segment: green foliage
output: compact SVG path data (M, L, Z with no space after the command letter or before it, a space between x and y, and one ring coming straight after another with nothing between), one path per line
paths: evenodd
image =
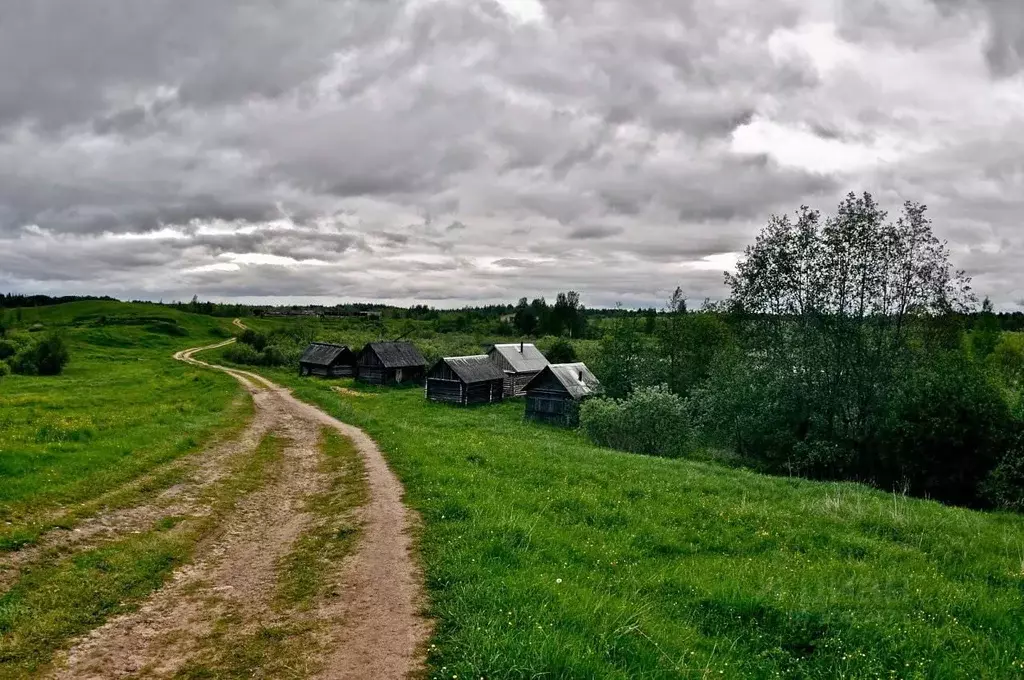
M983 493L987 501L995 507L1019 513L1024 513L1024 435L1018 434L1004 453L998 464L994 467L985 480L982 486Z
M596 398L585 401L580 407L580 426L594 444L637 453L671 457L678 457L685 453L690 434L687 415L683 399L669 390L666 385L637 388L626 399Z
M9 365L5 361L0 361L0 378L7 376L11 374L11 370Z
M0 360L4 360L8 359L16 354L18 350L18 347L13 340L0 340Z
M971 341L975 358L980 361L984 361L988 356L992 354L1000 340L1001 331L999 321L993 312L991 301L986 297L983 302L982 307L971 334Z
M30 375L53 376L61 374L70 359L70 354L65 342L59 334L52 333L42 339L31 341L21 346L10 361L12 371L22 375Z
M622 314L613 320L607 329L600 343L600 351L594 369L608 395L614 398L626 397L636 387L657 384L662 361L652 350L650 339L641 332L639 319L632 315Z
M574 348L571 342L564 338L559 337L544 354L549 363L555 364L568 363L573 363L577 361L577 356Z

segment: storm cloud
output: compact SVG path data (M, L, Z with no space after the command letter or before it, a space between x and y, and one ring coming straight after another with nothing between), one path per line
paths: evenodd
M722 275L771 214L807 204L828 211L847 190L870 190L893 211L906 199L928 203L938 236L949 240L956 263L975 276L975 288L1008 308L1024 297L1019 222L1024 206L1024 7L1014 0L779 0L639 0L254 0L245 3L198 0L40 0L5 3L0 16L0 181L0 290L159 299L368 300L454 305L580 290L587 305L653 305L679 285L694 299L724 295Z

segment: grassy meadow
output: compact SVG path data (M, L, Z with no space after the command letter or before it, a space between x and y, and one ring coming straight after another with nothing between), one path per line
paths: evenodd
M71 525L76 514L90 511L94 503L128 502L124 485L185 454L196 451L212 437L238 429L247 421L251 406L230 377L172 360L173 351L230 337L230 320L180 313L151 305L135 305L104 302L78 302L69 304L23 310L11 333L27 333L32 326L41 325L44 332L58 331L65 337L72 356L62 376L4 376L0 383L0 551L17 549L54 524ZM169 485L174 480L166 477L157 482Z
M954 508L850 484L772 477L700 462L654 458L595 448L576 433L522 421L522 401L466 410L426 402L420 389L379 390L343 382L298 378L290 371L262 371L265 375L294 388L297 396L367 430L380 444L406 487L407 500L424 517L421 545L433 616L439 621L429 658L432 678L600 677L605 678L745 677L854 678L1008 678L1024 676L1024 517ZM360 396L337 393L337 384L356 389Z

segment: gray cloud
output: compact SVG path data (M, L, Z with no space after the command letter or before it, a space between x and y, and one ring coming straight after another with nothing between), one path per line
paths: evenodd
M380 299L458 304L582 289L587 304L651 304L681 284L694 298L723 295L721 272L773 211L789 211L806 202L827 211L847 189L871 189L893 210L906 198L930 203L937 228L986 293L1007 304L1024 296L1024 278L1014 271L1024 246L1015 234L1022 209L1024 86L1020 79L1024 10L1014 0L843 0L837 3L743 0L569 0L399 1L254 0L243 4L176 0L39 0L0 8L0 120L0 283L15 290L171 298ZM532 5L534 18L516 15Z

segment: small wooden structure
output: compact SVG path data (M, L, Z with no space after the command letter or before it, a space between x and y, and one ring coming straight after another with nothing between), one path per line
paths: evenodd
M525 392L525 387L548 363L547 358L531 343L515 343L513 344L494 344L488 354L491 358L505 374L505 382L504 386L505 396L510 397L522 396Z
M426 398L433 401L444 402L460 405L484 404L503 400L504 373L491 359L488 355L469 356L444 358L438 361L427 373L425 390Z
M299 360L299 375L304 376L312 375L324 377L350 377L355 375L356 369L356 355L346 346L337 344L314 342L309 345Z
M360 352L357 359L357 379L370 384L389 385L404 383L422 383L424 377L426 362L419 350L410 342L374 342L366 345Z
M549 364L526 386L526 418L571 426L578 424L578 405L583 399L602 393L602 387L597 379L583 363Z

